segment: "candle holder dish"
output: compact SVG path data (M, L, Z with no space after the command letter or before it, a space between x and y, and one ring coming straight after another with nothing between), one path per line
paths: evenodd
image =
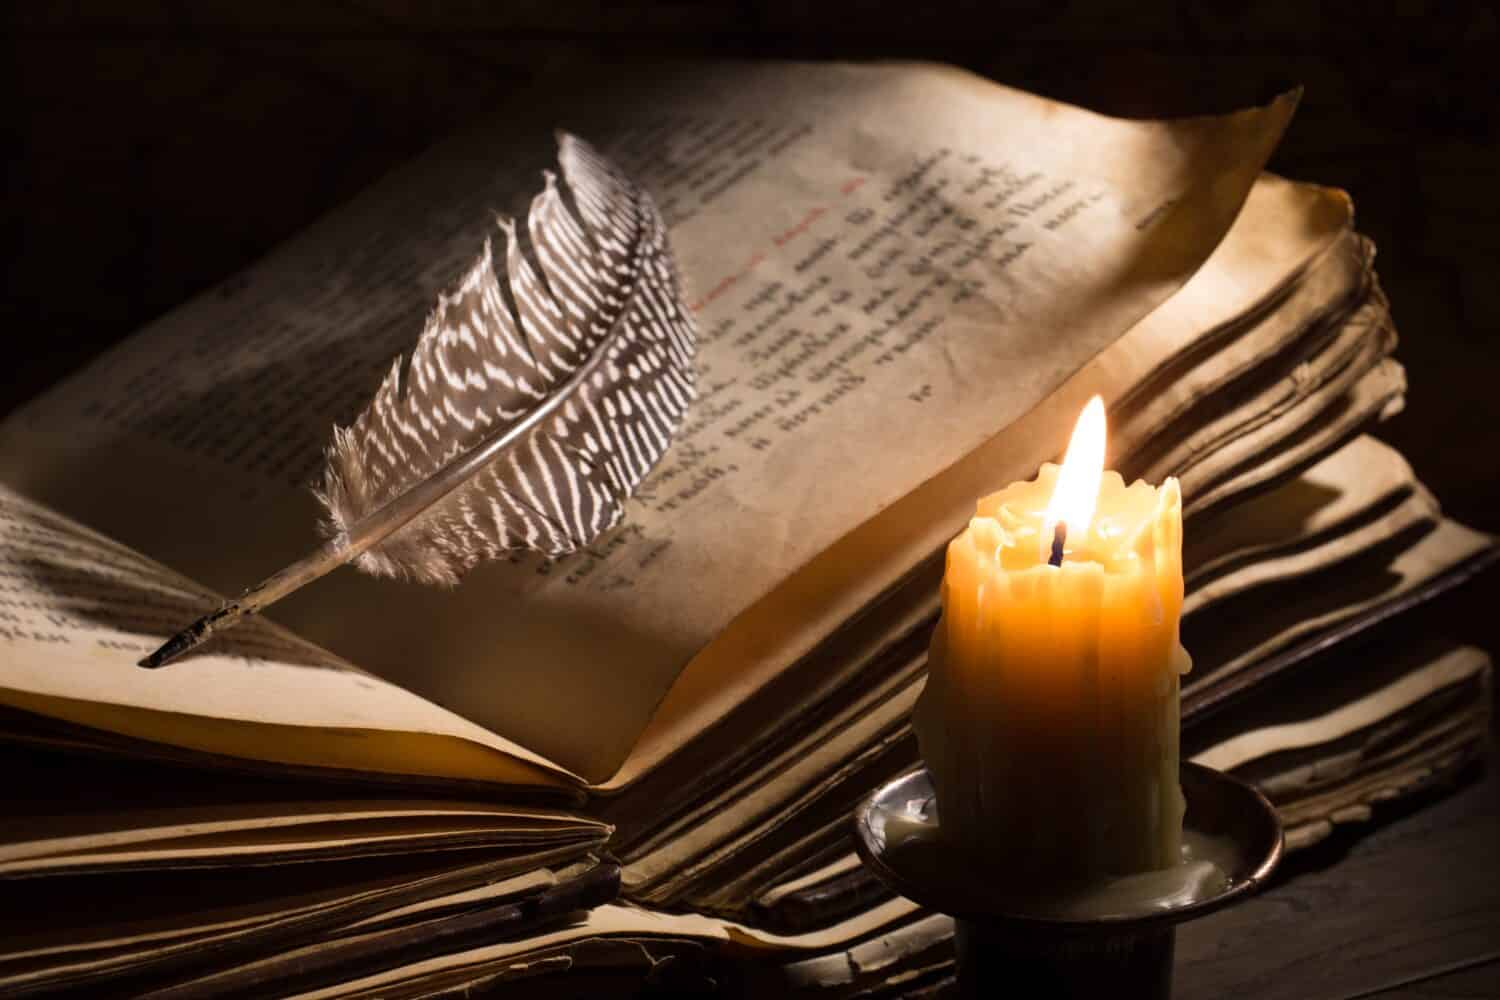
M938 830L933 783L924 765L881 786L854 811L857 850L866 866L889 888L923 906L955 917L960 997L1123 997L1162 1000L1170 999L1176 924L1208 914L1255 890L1271 875L1283 852L1282 828L1275 810L1259 792L1243 782L1201 765L1182 763L1181 786L1186 802L1184 840L1210 839L1219 847L1215 859L1226 877L1221 883L1184 900L1137 902L1100 915L1073 917L1040 912L1010 899L987 898L961 870L946 878L930 865L915 864L912 852L898 849L898 832L925 823Z

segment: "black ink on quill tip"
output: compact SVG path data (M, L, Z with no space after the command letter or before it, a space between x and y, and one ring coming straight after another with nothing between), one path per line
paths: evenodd
M138 661L138 666L147 669L155 669L160 667L179 656L193 645L191 629L175 635L149 655Z
M232 615L237 618L235 604L229 604L195 621L191 625L174 635L155 651L138 662L139 668L156 669L169 663L207 640L221 620Z

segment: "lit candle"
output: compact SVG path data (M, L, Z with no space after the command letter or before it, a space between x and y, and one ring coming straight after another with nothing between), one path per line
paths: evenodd
M921 749L934 780L942 842L964 861L1016 888L1076 885L1175 865L1179 862L1183 801L1179 785L1179 678L1191 664L1178 638L1184 588L1181 564L1181 494L1175 478L1157 488L1104 470L1105 424L1102 400L1094 398L1079 419L1062 466L1045 464L1034 481L1016 483L980 501L968 528L949 544L942 594L943 613L932 641L927 684L913 718Z

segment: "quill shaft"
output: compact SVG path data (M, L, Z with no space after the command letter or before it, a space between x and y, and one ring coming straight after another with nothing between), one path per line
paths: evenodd
M602 338L590 357L545 401L524 418L489 435L474 448L313 551L182 630L137 664L150 670L162 666L202 644L216 634L353 559L397 531L453 492L518 440L553 414L604 360L611 339Z

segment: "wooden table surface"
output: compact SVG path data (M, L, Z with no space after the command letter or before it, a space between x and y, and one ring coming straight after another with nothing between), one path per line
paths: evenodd
M1339 830L1331 840L1289 857L1269 888L1255 898L1179 929L1176 992L1179 1000L1250 998L1261 1000L1324 1000L1500 997L1500 774L1493 768L1471 768L1453 789L1438 790L1385 809L1371 826Z
M1355 197L1361 228L1376 239L1411 382L1408 411L1380 432L1403 450L1449 512L1477 527L1500 532L1500 364L1500 176L1491 46L1500 28L1491 5L1463 0L1406 4L1378 15L1359 4L1135 4L921 4L897 14L877 2L822 5L753 0L728 5L554 2L459 6L456 13L374 0L347 0L336 5L124 4L15 5L2 47L16 94L4 218L14 254L1 275L6 326L31 338L10 356L0 414L188 295L217 282L537 73L579 60L619 62L634 56L744 55L933 58L966 65L997 79L1120 114L1158 114L1229 109L1301 82L1309 89L1272 168L1292 176L1347 188ZM1288 862L1273 886L1257 898L1180 930L1177 996L1187 998L1500 997L1500 779L1476 767L1456 789L1390 808ZM1500 650L1494 581L1480 581L1451 602L1458 636Z

